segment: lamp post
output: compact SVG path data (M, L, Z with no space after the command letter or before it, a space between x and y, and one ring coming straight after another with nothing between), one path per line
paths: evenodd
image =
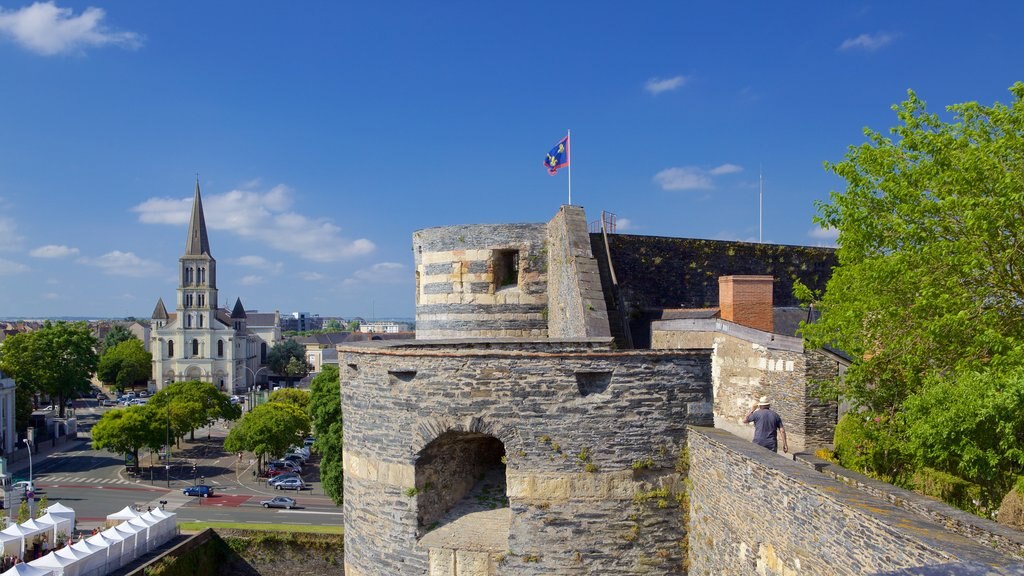
M261 367L254 371L243 363L242 367L246 370L252 375L253 381L253 386L249 388L252 393L256 387L256 378L259 373L264 370L268 370L266 366ZM253 393L250 399L249 410L251 412L254 406L255 400L255 394Z
M33 474L32 451L32 443L28 438L24 438L24 442L28 450L29 464L29 484L26 490L26 494L29 504L29 510L30 518L33 514L34 491Z

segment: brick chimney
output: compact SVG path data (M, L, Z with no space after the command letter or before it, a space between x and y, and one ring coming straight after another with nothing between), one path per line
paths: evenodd
M725 320L767 332L773 332L773 284L774 280L772 276L737 275L737 276L719 276L719 297L720 317Z

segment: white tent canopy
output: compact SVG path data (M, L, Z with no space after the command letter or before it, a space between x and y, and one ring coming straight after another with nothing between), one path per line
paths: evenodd
M128 520L142 515L133 508L133 507L129 505L117 512L107 515L107 520L114 521L121 521Z
M51 569L36 567L26 563L19 563L1 574L0 576L52 576L53 572Z
M62 557L52 552L28 563L34 567L53 570L55 572L64 576L77 576L78 570L74 565L79 561L72 558Z
M2 545L3 551L4 554L13 556L20 555L22 552L23 536L11 534L4 532L0 532L0 545Z
M70 518L73 526L76 515L74 510L57 502L47 507L46 512L52 515L66 517Z
M23 557L25 550L25 539L33 534L31 531L24 528L18 524L14 524L4 529L0 533L11 536L17 536L20 540L19 549L14 552L14 554ZM7 548L7 542L4 542L5 552Z
M62 532L69 537L73 532L74 520L74 516L58 515L51 512L46 512L48 513L37 519L38 522L53 524L53 529L51 537L51 542L56 542L58 534Z
M26 533L24 537L28 538L36 535L53 533L54 527L54 523L43 521L41 517L38 519L30 519L18 525L25 529L31 531L30 533ZM52 540L50 545L53 545Z

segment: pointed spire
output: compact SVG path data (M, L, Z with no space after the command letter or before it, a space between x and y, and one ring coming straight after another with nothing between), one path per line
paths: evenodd
M159 320L167 320L169 316L165 306L161 298L160 297L152 315L152 319Z
M191 256L210 255L210 251L207 231L201 199L199 181L197 176L196 182L192 213L191 215L185 253L186 256Z
M246 318L247 316L240 300L238 297L231 313L230 317L234 319L239 319Z

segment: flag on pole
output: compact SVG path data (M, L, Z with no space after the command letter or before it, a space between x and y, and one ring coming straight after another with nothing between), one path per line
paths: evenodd
M554 176L559 168L568 166L570 161L569 152L569 136L567 135L553 148L547 154L544 163L550 174Z

